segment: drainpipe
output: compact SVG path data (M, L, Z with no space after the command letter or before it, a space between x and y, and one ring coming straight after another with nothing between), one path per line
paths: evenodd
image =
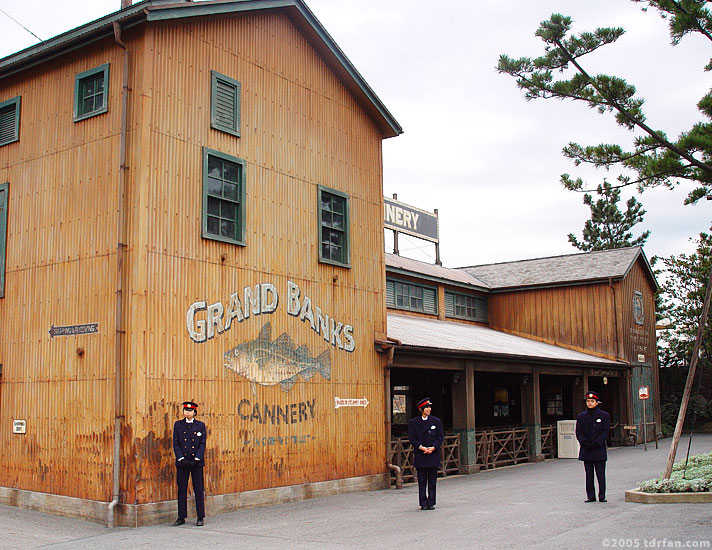
M122 416L121 411L121 382L124 326L123 328L123 288L125 236L127 215L125 201L126 175L126 145L129 51L127 46L121 39L121 29L118 23L114 21L113 26L115 43L124 50L121 99L120 148L118 194L117 257L115 323L116 327L115 342L115 388L114 421L113 478L112 499L108 506L107 521L107 527L113 527L115 523L115 516L114 511L119 502L120 494L120 457Z
M381 348L381 352L387 353L387 363L384 369L385 419L385 433L386 457L390 456L390 445L392 434L392 415L391 392L391 378L390 373L394 355L395 345L402 345L401 341L389 337L386 342L379 342ZM389 469L395 472L396 476L396 489L401 489L403 486L402 472L400 467L386 460L386 464Z

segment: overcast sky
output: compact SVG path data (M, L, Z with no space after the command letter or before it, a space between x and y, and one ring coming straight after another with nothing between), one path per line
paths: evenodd
M694 35L672 48L665 24L654 11L643 13L639 4L624 0L516 0L489 2L454 0L442 4L421 0L307 0L307 4L405 130L403 135L384 141L384 194L425 210L440 210L441 259L449 267L576 253L566 238L571 231L579 234L589 214L580 194L564 190L558 180L562 172L585 176L596 185L606 176L613 183L616 172L583 173L561 155L561 148L571 140L584 144L618 142L628 146L635 135L617 126L610 115L600 115L582 104L550 100L526 102L511 77L497 74L495 67L500 53L514 57L539 55L543 44L533 36L540 22L556 12L574 17L574 31L592 30L599 26L623 26L628 32L619 40L583 60L590 73L604 72L624 77L644 99L648 124L675 137L701 119L695 103L712 87L710 75L702 70L712 55L712 43ZM636 227L635 235L648 228L652 233L645 248L647 257L693 251L689 238L709 229L712 202L704 201L692 207L682 203L692 186L685 184L673 191L663 188L649 190L638 197L647 211L644 223ZM44 40L119 9L121 0L0 0L0 8ZM27 31L0 12L0 58L37 43ZM435 259L432 244L402 236L401 254L427 261Z

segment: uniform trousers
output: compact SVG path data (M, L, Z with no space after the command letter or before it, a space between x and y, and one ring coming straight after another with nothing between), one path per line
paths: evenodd
M419 493L419 501L421 507L428 507L435 506L436 502L436 485L438 469L437 467L431 467L427 468L416 468L417 474Z
M590 500L596 500L596 495L594 481L594 471L597 479L599 488L598 497L599 502L606 499L606 479L605 475L606 461L593 461L583 460L584 464L586 476L586 488L587 498Z
M200 518L205 518L204 503L204 487L203 466L181 467L176 467L177 473L178 499L178 517L184 520L187 516L187 490L189 477L192 477L192 483L195 496L197 517Z

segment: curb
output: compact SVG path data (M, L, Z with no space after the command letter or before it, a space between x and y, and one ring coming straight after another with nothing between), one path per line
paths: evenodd
M712 493L708 492L684 493L649 493L643 492L638 488L625 491L625 501L647 504L685 503L712 503Z

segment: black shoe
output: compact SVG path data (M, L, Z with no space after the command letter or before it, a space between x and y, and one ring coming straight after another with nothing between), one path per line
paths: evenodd
M202 518L198 518L196 522L196 526L203 526L204 524L204 519Z
M426 510L429 509L425 506L420 506L420 509L422 510Z
M181 518L179 518L172 524L175 526L179 526L185 524L185 519Z
M596 502L596 499L594 498L592 499L588 499L583 502L587 503Z
M427 510L435 510L435 506L434 505L432 506L427 507Z
M598 500L600 501L598 502L605 502L603 503L607 502L607 499L603 498Z

